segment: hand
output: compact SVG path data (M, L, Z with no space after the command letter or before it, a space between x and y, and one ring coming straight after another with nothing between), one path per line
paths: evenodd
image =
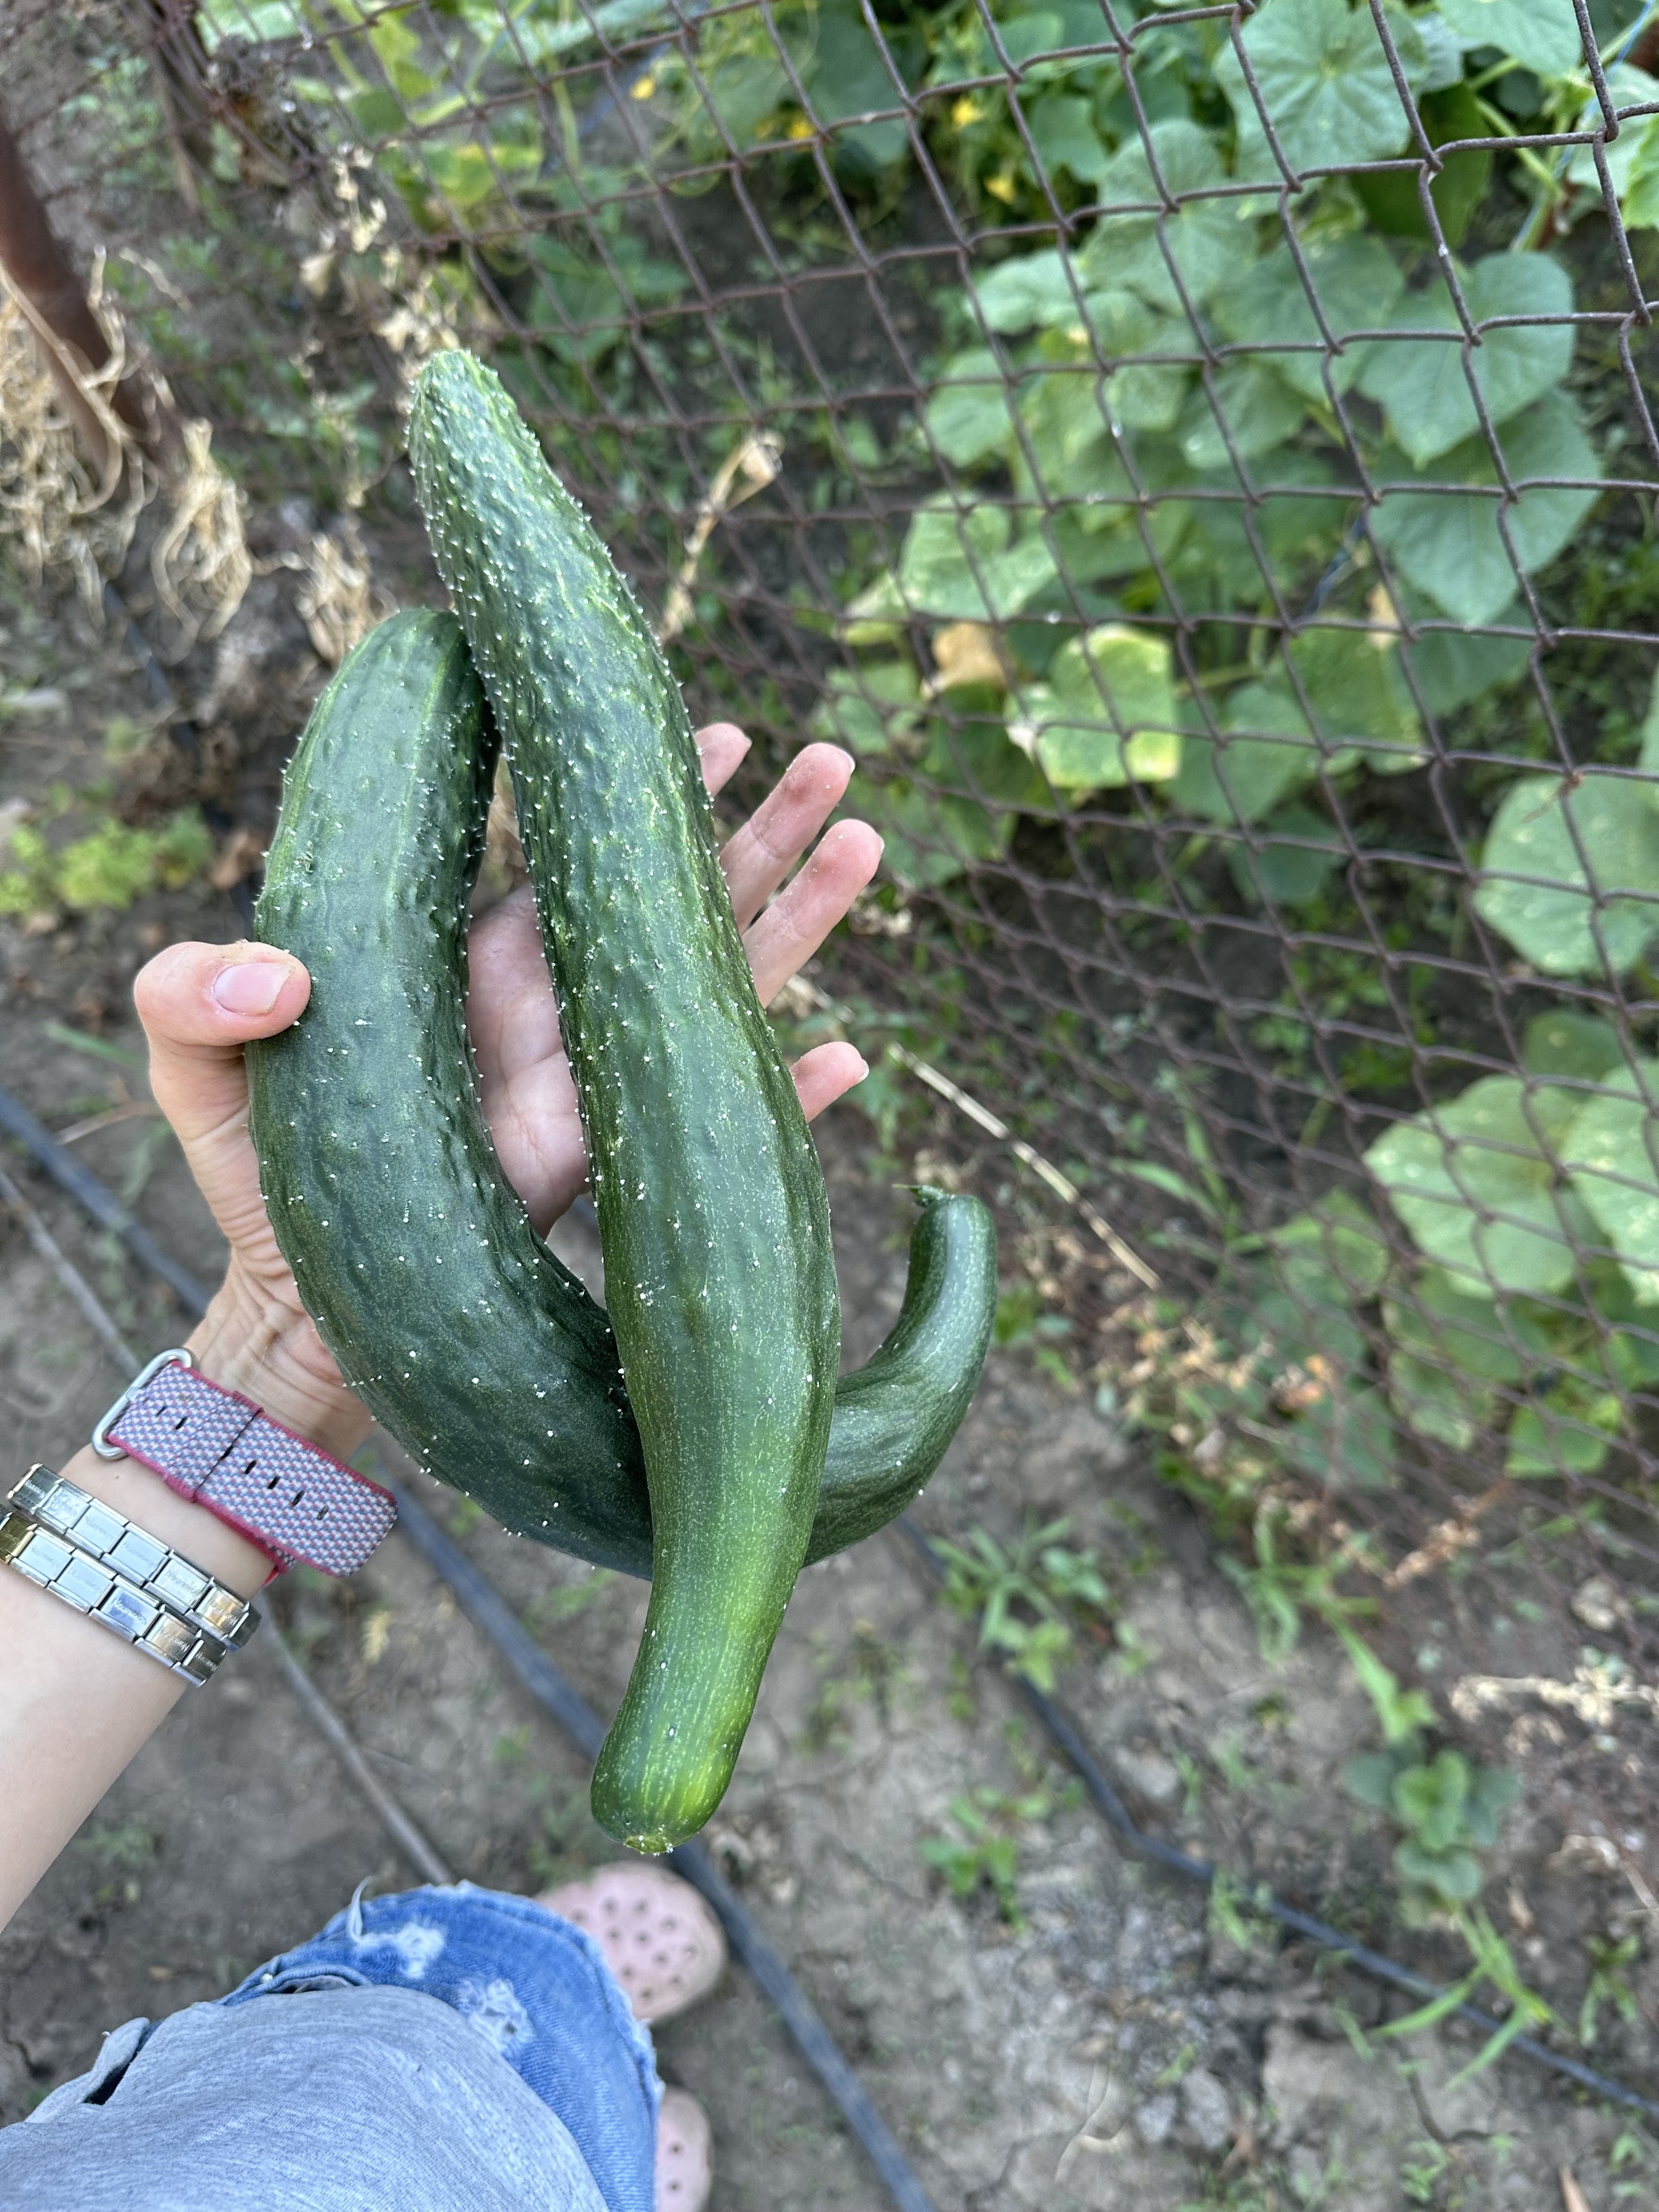
M272 947L179 943L158 954L137 975L134 998L149 1042L151 1088L232 1250L225 1283L189 1345L209 1378L260 1401L274 1417L343 1458L370 1425L305 1312L267 1220L246 1125L247 1087L241 1046L289 1027L307 1002L311 981L301 963ZM574 1095L531 895L526 885L483 917L471 933L468 1017L486 1115L503 1170L544 1235L585 1184L586 1166ZM824 939L876 870L882 843L868 824L846 821L830 829L779 896L769 905L847 789L854 762L835 746L808 745L726 848L720 859L761 1000L767 1003ZM805 1054L793 1071L809 1120L863 1078L866 1064L852 1045L830 1042ZM726 783L749 747L732 725L714 724L697 733L706 781L713 793Z

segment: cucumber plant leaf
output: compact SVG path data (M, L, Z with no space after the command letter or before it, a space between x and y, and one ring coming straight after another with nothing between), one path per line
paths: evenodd
M1418 469L1478 433L1480 422L1469 382L1463 328L1449 289L1438 283L1428 293L1413 293L1396 303L1389 319L1399 331L1443 331L1445 337L1377 341L1371 349L1358 380L1359 390L1382 407L1391 437ZM1572 325L1566 320L1485 329L1467 357L1490 420L1498 425L1561 382L1570 368L1573 348ZM1475 325L1502 317L1571 316L1572 283L1565 270L1547 254L1503 252L1474 264L1462 276L1462 290Z
M1571 0L1439 0L1438 14L1467 51L1492 47L1543 77L1564 76L1584 66L1583 49Z
M1166 781L1175 775L1181 762L1182 740L1171 671L1171 648L1164 638L1125 626L1108 623L1068 642L1054 659L1047 684L1027 687L1023 716L1010 730L1017 743L1030 750L1057 790L1075 792L1141 781Z
M1332 382L1339 394L1351 388L1371 354L1370 343L1343 344L1348 332L1386 327L1403 284L1402 272L1379 240L1361 231L1332 240L1301 240L1301 250L1330 339L1343 349L1331 356L1300 270L1288 246L1276 246L1245 273L1244 280L1217 295L1212 311L1222 333L1237 343L1271 349L1265 358L1278 376L1316 405L1327 402L1325 372L1328 357Z
M1644 1060L1635 1066L1609 1070L1605 1079L1613 1094L1585 1098L1565 1137L1562 1156L1573 1183L1613 1251L1639 1304L1659 1304L1659 1062Z
M1510 547L1499 530L1496 468L1484 437L1474 437L1433 464L1429 473L1437 483L1471 488L1417 491L1407 479L1388 482L1370 526L1378 544L1406 579L1455 622L1475 628L1495 621L1515 598L1517 564L1524 574L1544 567L1564 546L1597 496L1601 465L1569 398L1552 392L1497 432L1512 480L1524 485L1509 512ZM1529 481L1556 477L1591 481L1562 486Z
M1195 387L1179 434L1182 456L1194 470L1214 470L1228 465L1231 453L1242 461L1252 460L1281 445L1297 429L1304 412L1304 401L1265 365L1252 361L1229 362L1215 373L1208 390L1201 384Z
M1394 1127L1368 1149L1364 1161L1419 1248L1464 1291L1489 1299L1501 1292L1545 1296L1562 1291L1575 1276L1574 1246L1584 1243L1589 1223L1559 1176L1562 1140L1583 1103L1583 1094L1510 1075L1480 1079L1456 1098Z
M1514 1310L1476 1296L1439 1268L1428 1267L1419 1275L1408 1297L1383 1303L1383 1320L1393 1346L1389 1366L1389 1394L1398 1414L1413 1431L1461 1449L1468 1449L1478 1436L1492 1426L1498 1410L1498 1385L1519 1386L1530 1365L1547 1360L1549 1347L1541 1330Z
M1409 139L1409 123L1368 7L1351 8L1346 0L1266 0L1244 25L1242 38L1263 105L1285 160L1293 170L1384 159L1399 152ZM1238 128L1238 174L1279 182L1280 176L1236 53L1224 45L1215 64L1216 77L1234 109ZM1421 41L1407 18L1395 17L1396 40L1420 60Z
M1327 817L1304 805L1293 805L1276 811L1262 823L1260 842L1232 843L1228 853L1229 871L1243 896L1253 902L1289 906L1306 905L1322 895L1347 856L1347 848Z
M1547 777L1523 777L1504 793L1487 837L1474 904L1478 913L1538 969L1549 975L1619 974L1633 965L1659 928L1659 809L1644 803L1645 789L1627 777L1591 769L1577 783Z
M1078 318L1079 286L1067 260L1058 249L1051 248L1011 259L996 266L974 287L974 299L988 328L1000 334L1015 334L1034 327L1070 325Z
M1271 1240L1277 1259L1277 1272L1292 1294L1314 1304L1328 1302L1334 1294L1343 1305L1374 1296L1382 1289L1389 1271L1390 1256L1388 1243L1375 1218L1352 1193L1340 1188L1326 1193L1315 1205L1273 1232Z
M1626 229L1659 226L1659 113L1631 115L1621 122L1617 137L1602 147L1609 179ZM1615 106L1638 109L1659 101L1659 79L1627 64L1607 71L1607 88ZM1568 181L1579 188L1583 206L1600 206L1604 190L1591 144L1577 147L1568 167ZM1603 125L1601 107L1592 92L1574 126L1577 131L1599 132Z
M1224 192L1230 182L1212 136L1194 122L1177 118L1150 125L1144 143L1139 137L1121 148L1097 183L1098 197L1105 209L1079 258L1090 290L1128 289L1165 313L1185 314L1184 301L1171 273L1172 262L1188 298L1198 306L1237 274L1241 255L1250 251L1249 223L1259 210L1255 201L1201 195ZM1180 202L1170 212L1164 213L1166 194Z
M925 409L925 424L934 444L945 459L958 467L969 467L1005 447L1011 434L1012 422L1002 367L988 349L974 349L953 357L934 388Z
M1055 558L1042 538L1031 536L1010 544L1011 521L1005 508L982 504L960 509L949 500L930 502L913 516L901 557L897 579L909 611L942 620L994 621L1017 613L1054 578Z

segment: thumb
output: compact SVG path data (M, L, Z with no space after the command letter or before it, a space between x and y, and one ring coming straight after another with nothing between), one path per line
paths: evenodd
M179 1134L188 1144L242 1119L247 1096L241 1047L246 1041L277 1034L298 1018L309 999L310 980L302 963L276 948L243 942L225 946L183 942L167 948L144 967L135 980L133 999L149 1044L151 1084L157 1103Z

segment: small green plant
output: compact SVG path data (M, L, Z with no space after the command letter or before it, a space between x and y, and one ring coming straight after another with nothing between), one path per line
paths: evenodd
M1487 1986L1509 2007L1504 2022L1472 2061L1447 2084L1448 2091L1492 2065L1519 2033L1559 2025L1547 2002L1526 1984L1509 1948L1482 1910L1477 1907L1452 1914L1453 1925L1464 1942L1474 1962L1467 1973L1418 2010L1375 2031L1378 2038L1400 2039L1426 2030L1449 2017Z
M1419 1921L1468 1904L1479 1893L1483 1880L1480 1855L1496 1843L1500 1816L1519 1796L1519 1778L1504 1770L1474 1765L1456 1750L1444 1747L1430 1757L1413 1737L1394 1749L1352 1759L1344 1770L1344 1786L1355 1802L1386 1814L1405 1832L1392 1856L1401 1887L1401 1906L1407 1921Z
M159 829L133 828L109 816L88 833L56 848L33 822L15 825L0 852L0 915L22 916L127 908L137 899L160 889L178 888L202 873L213 859L213 842L198 811L191 808L176 814Z
M1441 2186L1455 2166L1453 2148L1431 2140L1423 2140L1411 2145L1401 2162L1400 2178L1401 2192L1407 2204L1435 2208L1442 2203Z
M883 1723L888 1719L893 1692L904 1677L903 1661L896 1647L883 1638L872 1622L862 1619L854 1620L850 1644L837 1661L827 1652L819 1656L826 1676L809 1717L804 1740L809 1752L822 1752L846 1743L848 1709L861 1701L872 1705Z
M93 1822L83 1834L75 1839L73 1849L91 1857L106 1872L134 1873L147 1865L155 1856L161 1839L155 1832L141 1821L131 1820L117 1824Z
M1074 1392L1079 1385L1060 1346L1073 1334L1074 1324L1069 1316L1044 1310L1037 1285L1024 1280L1002 1291L999 1297L994 1326L994 1341L1005 1347L1029 1346L1035 1364L1067 1392Z
M1268 1893L1265 1883L1250 1888L1224 1870L1218 1870L1210 1884L1207 1903L1207 1918L1212 1940L1218 1939L1239 1952L1271 1954L1278 1948L1279 1931L1276 1923L1261 1909Z
M1018 1793L1005 1793L984 1785L951 1799L949 1811L955 1834L923 1838L917 1848L923 1862L940 1874L951 1894L966 1899L983 1886L991 1889L1003 1921L1018 1932L1027 1925L1017 1896L1021 1831L1044 1824L1056 1811L1078 1802L1078 1786L1071 1783L1057 1790L1046 1779L1029 1779L1027 1787Z
M1639 2006L1628 1978L1629 1969L1642 1957L1642 1942L1638 1931L1620 1937L1591 1937L1587 1945L1591 1971L1579 2010L1578 2033L1582 2047L1591 2048L1596 2040L1599 2019L1602 2006L1610 2005L1622 2021L1632 2026L1641 2017Z
M525 1625L538 1632L553 1631L580 1618L618 1577L614 1571L596 1567L574 1584L550 1588L538 1594L524 1609L522 1616Z
M1110 1614L1112 1596L1094 1552L1075 1552L1062 1543L1070 1524L1064 1518L1041 1526L1029 1516L1020 1538L1010 1551L980 1527L969 1531L963 1545L939 1541L934 1547L946 1567L945 1599L956 1610L980 1623L979 1645L1005 1656L1010 1668L1047 1693L1054 1690L1059 1669L1070 1659L1079 1626L1103 1627Z
M1612 2195L1616 2201L1651 2201L1653 2168L1659 2160L1651 2140L1637 2127L1625 2129L1615 2140L1607 2155L1608 2172L1621 2177L1614 2185Z

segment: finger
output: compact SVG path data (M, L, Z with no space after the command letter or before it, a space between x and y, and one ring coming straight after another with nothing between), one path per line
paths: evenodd
M883 841L868 823L848 820L832 826L802 870L746 933L744 941L759 997L765 1005L820 945L845 915L857 895L874 877L883 852Z
M695 736L702 762L704 781L711 795L718 793L728 781L750 748L750 740L733 724L716 722L696 731Z
M276 948L246 943L224 945L183 942L167 948L147 964L134 981L134 1001L149 1044L151 1084L157 1103L182 1139L188 1143L243 1118L247 1094L241 1046L248 1040L276 1035L296 1020L309 999L310 978L302 963Z
M850 755L827 742L808 744L792 762L781 780L748 822L732 836L720 858L740 930L746 927L819 832L844 793L855 765Z
M867 1076L870 1068L854 1047L844 1042L832 1042L814 1048L793 1066L792 1073L805 1114L810 1121Z

